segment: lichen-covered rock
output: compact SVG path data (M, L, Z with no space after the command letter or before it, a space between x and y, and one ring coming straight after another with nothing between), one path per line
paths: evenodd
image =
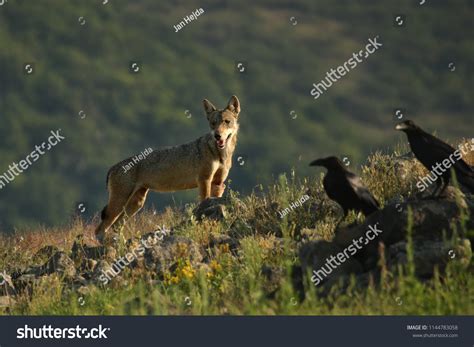
M48 274L56 273L67 278L73 278L76 274L76 270L75 265L71 258L69 258L64 252L60 251L52 256L41 268L41 275Z
M199 245L190 239L185 237L172 235L163 239L163 241L145 250L144 259L144 263L147 269L153 269L157 275L161 275L173 268L177 264L178 260L188 260L193 267L196 266L203 261L203 253L200 248Z

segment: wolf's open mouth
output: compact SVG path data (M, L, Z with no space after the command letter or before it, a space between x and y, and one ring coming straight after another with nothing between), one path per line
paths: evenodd
M222 138L218 140L216 140L217 147L220 149L224 149L226 146L226 144L228 140L232 134L229 134L226 139L222 139Z

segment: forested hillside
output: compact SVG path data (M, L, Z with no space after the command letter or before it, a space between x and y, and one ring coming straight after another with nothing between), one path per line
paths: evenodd
M50 136L52 130L61 129L64 139L0 190L0 230L5 232L37 224L56 225L68 222L76 213L90 218L106 204L105 178L108 168L120 160L146 149L178 144L198 138L208 129L201 99L206 98L222 108L232 94L237 94L242 105L239 141L230 177L232 189L245 193L251 191L256 185L271 182L280 173L294 169L299 177L315 175L308 165L310 160L323 155L347 156L356 172L370 152L384 149L406 138L393 130L395 109L403 108L405 117L414 119L426 129L450 141L472 136L474 65L473 24L474 6L471 0L436 1L428 0L422 5L412 0L371 1L289 0L232 1L76 0L7 0L0 8L0 175L14 162L19 162ZM313 84L321 81L331 69L343 64L377 35L384 46L335 83L316 100L309 94ZM166 205L196 200L196 192L174 194L151 194L147 205L162 210ZM200 7L205 12L177 32L173 27ZM405 15L404 26L394 25L394 16ZM236 64L244 63L245 70L239 73ZM134 63L140 68L136 72L130 67Z

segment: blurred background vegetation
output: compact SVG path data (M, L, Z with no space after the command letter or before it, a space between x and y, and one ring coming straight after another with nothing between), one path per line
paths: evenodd
M201 100L208 97L217 107L223 107L232 93L238 95L242 104L241 131L230 177L232 188L246 194L259 184L269 184L280 173L294 168L299 176L316 175L307 165L315 157L332 154L349 157L353 169L357 169L371 151L386 149L405 137L393 130L395 108L404 108L406 116L448 140L471 136L474 101L472 97L474 55L473 34L474 3L469 0L427 0L424 6L413 0L374 1L324 0L194 1L110 0L104 5L102 0L8 0L0 9L0 174L4 173L12 162L18 162L49 137L50 130L61 128L66 139L0 191L0 230L5 232L37 225L56 225L67 223L78 212L78 203L86 206L84 216L91 217L106 204L105 176L110 166L149 147L156 148L192 141L208 130ZM324 78L327 71L340 65L366 45L368 39L379 35L384 46L315 100L310 95L312 84ZM151 194L147 205L161 210L168 204L179 204L196 199L196 192L170 194ZM176 33L173 26L198 8L203 8L205 13ZM405 27L394 27L395 14L405 14ZM140 73L130 73L129 64L135 61L140 63ZM246 73L238 73L235 64L240 61L246 62ZM34 63L34 73L29 75L24 72L24 63ZM453 72L448 66L452 61L456 65ZM83 119L78 114L81 110L87 115ZM242 166L235 159L243 157ZM289 20L295 16L296 26Z

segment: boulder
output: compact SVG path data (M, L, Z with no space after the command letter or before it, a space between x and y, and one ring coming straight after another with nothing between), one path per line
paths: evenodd
M458 262L461 266L465 267L469 266L472 256L471 244L469 239L462 239L455 243L439 241L425 240L415 240L413 243L413 254L415 269L415 273L418 277L425 278L433 277L434 269L436 266L441 272L445 270L447 264L452 261ZM407 252L407 241L402 241L388 247L387 265L390 270L395 271L399 265L406 265L408 261Z
M351 257L346 257L343 252L343 249L333 242L323 241L314 241L304 244L299 251L299 257L302 273L305 274L310 271L311 275L311 281L316 285L327 283L336 283L340 277L363 272L363 267L357 260Z
M382 230L378 237L364 247L364 252L367 256L372 255L376 255L378 251L378 242L382 241L387 247L398 242L405 240L407 231L409 209L412 209L412 235L414 239L442 240L447 237L451 237L453 233L453 222L458 222L462 211L458 206L457 202L451 199L424 199L389 205L367 217L364 223L353 227L345 228L337 232L334 241L338 246L344 248L360 237L364 237L370 226L378 225L378 228Z
M356 274L356 285L359 287L367 285L369 278L379 278L380 272L377 266L380 251L385 252L387 268L395 272L398 266L407 264L407 232L410 209L412 218L411 223L415 272L419 278L429 278L433 276L434 268L444 271L449 261L457 261L461 266L466 267L471 263L472 255L471 241L468 235L464 235L460 226L461 217L468 208L470 215L474 213L473 204L453 188L448 188L446 193L441 198L431 199L411 200L401 203L391 204L367 217L363 223L346 227L337 231L333 241L315 241L304 244L300 249L299 254L301 269L296 269L293 274L293 283L296 291L301 292L303 279L310 269L312 282L321 286L323 293L328 293L335 283L342 283L342 287L349 285L351 274ZM332 256L336 256L352 244L354 240L363 240L361 248L342 264L332 269L326 263L326 259ZM377 230L378 235L372 240L366 240L370 229ZM312 271L323 267L330 275L325 275L321 272L317 278ZM472 218L467 221L467 229L472 230ZM381 241L384 247L378 246ZM370 236L374 235L373 231Z
M212 220L221 221L226 218L226 204L228 204L228 199L222 197L220 198L209 198L203 201L193 210L193 214L198 221L202 221L204 218Z

